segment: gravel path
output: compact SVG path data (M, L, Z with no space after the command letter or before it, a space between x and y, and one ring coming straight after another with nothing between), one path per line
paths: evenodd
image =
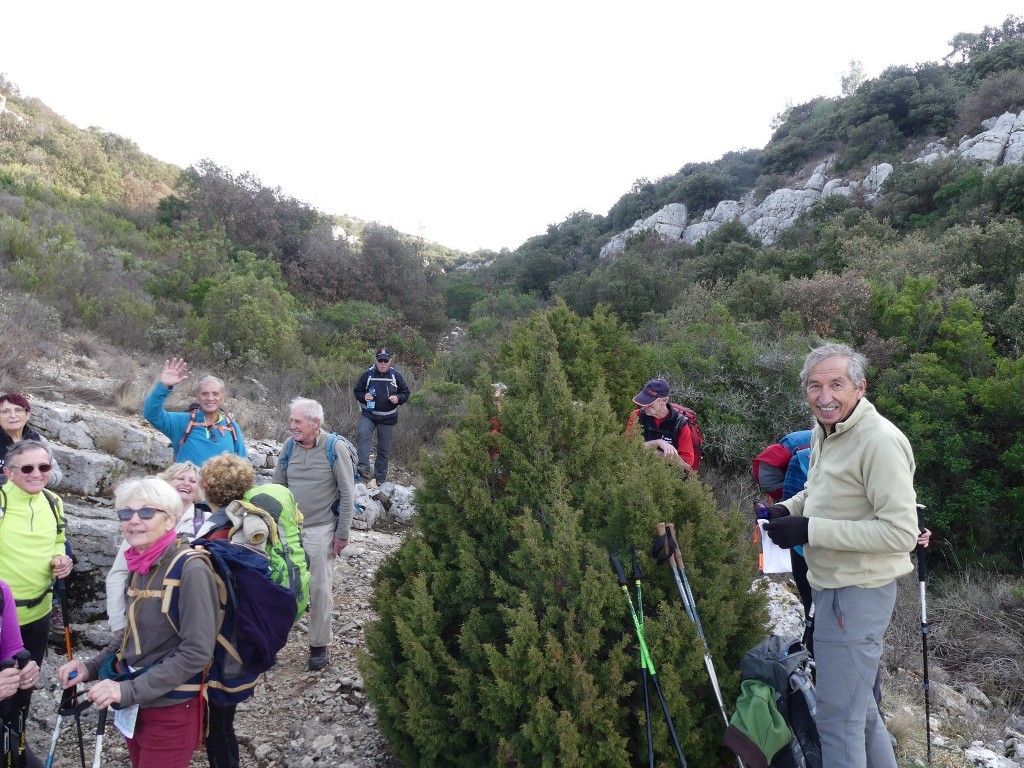
M334 636L329 667L317 673L305 671L308 649L304 620L297 624L274 669L266 675L253 697L239 706L235 723L241 748L240 761L245 768L305 768L316 765L330 765L336 768L398 768L377 725L373 707L367 702L354 655L364 644L363 627L375 617L369 607L373 575L382 561L401 544L403 529L390 532L352 530L350 543L335 563L335 593ZM28 742L36 754L45 759L55 725L58 694L53 671L64 659L51 653L44 662L43 679L52 682L34 695ZM64 723L53 765L58 768L81 765L73 718ZM129 763L122 736L108 723L103 744L102 766L127 768ZM87 765L91 765L95 743L96 713L90 707L81 717L85 736ZM196 752L191 764L193 768L205 768L209 765L204 752Z

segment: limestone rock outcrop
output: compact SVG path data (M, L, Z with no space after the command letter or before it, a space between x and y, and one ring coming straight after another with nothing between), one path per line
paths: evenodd
M818 200L834 195L862 195L868 206L874 203L885 181L894 170L890 163L881 163L871 168L862 180L853 180L832 176L833 158L814 166L803 182L773 191L756 203L752 192L737 200L724 200L691 222L685 205L677 202L666 206L646 219L636 221L632 227L612 237L600 250L600 259L612 261L623 253L630 238L644 231L654 231L667 242L681 241L693 244L708 236L724 223L737 220L766 245L776 244L781 233L796 222ZM989 170L1002 165L1019 165L1024 163L1024 111L1017 115L1009 112L983 122L984 131L976 136L964 139L952 150L942 142L931 142L913 162L931 163L954 153Z

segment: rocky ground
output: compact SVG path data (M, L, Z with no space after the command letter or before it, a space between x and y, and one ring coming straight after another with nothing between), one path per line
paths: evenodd
M308 650L304 621L299 621L279 658L277 666L265 676L254 697L239 706L235 726L241 747L241 765L247 768L303 768L316 765L330 765L336 768L398 768L380 732L372 706L367 702L354 656L364 644L363 628L374 616L369 606L373 574L383 559L400 545L404 529L388 531L353 531L349 545L335 563L334 640L331 647L331 663L323 672L305 672ZM28 741L37 755L46 756L55 724L58 692L53 682L35 694ZM62 729L53 767L81 765L73 718ZM102 766L128 767L129 761L122 736L108 724L102 750ZM96 739L96 713L90 708L81 716L85 736L87 765L91 765ZM65 659L54 649L44 664L42 680L54 681L54 667ZM209 764L204 753L197 752L192 761L193 768L205 768ZM88 648L80 653L86 655L96 652Z

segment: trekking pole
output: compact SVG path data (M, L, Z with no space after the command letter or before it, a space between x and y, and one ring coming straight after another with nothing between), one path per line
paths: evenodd
M15 735L17 743L17 760L15 764L20 768L24 768L27 764L27 720L29 701L29 696L26 691L19 690L12 699L16 705L16 713L17 717ZM19 670L24 668L31 659L31 654L27 649L23 649L14 655L14 661Z
M99 710L97 727L95 748L92 768L100 768L101 764L102 745L109 706Z
M13 695L10 699L4 701L0 706L0 718L2 718L2 752L3 764L9 768L13 765L11 752L12 744L12 738L13 722L15 715L12 706ZM17 662L12 658L0 661L0 670L6 670L14 667Z
M626 598L631 618L636 632L641 654L642 664L646 664L650 679L654 686L667 722L668 728L682 768L687 768L686 761L664 696L658 681L657 675L646 644L641 623L638 617L628 590L627 582L623 568L616 554L613 550L610 554L611 564L618 578L618 583Z
M920 629L922 640L923 664L923 687L925 704L927 751L927 761L931 765L931 738L930 717L928 653L928 640L929 628L927 616L926 594L927 568L925 549L921 544L916 544L916 555L918 567L920 605L921 609L920 620ZM917 504L919 528L924 532L924 515L925 505Z
M648 677L648 670L643 654L641 653L641 665L645 719L645 725L648 753L648 760L649 768L654 768L655 764L652 729ZM632 562L633 576L637 598L637 603L640 621L640 631L643 632L643 619L644 615L642 598L641 583L643 575L640 569L638 554L638 548L634 546L632 550Z
M62 728L63 722L66 717L73 716L79 724L79 749L82 762L82 768L87 768L84 753L84 739L81 735L80 716L82 711L89 707L90 703L87 699L81 703L77 701L78 694L76 685L65 689L58 707L57 718L44 768L52 768L57 745ZM74 678L77 673L71 673L69 680Z
M81 764L82 768L87 768L84 743L84 736L81 721L81 712L90 705L87 699L83 704L78 702L78 684L65 689L63 693L58 714L72 714L75 720ZM70 628L70 607L65 578L55 580L54 591L59 600L64 619L64 631L66 651L68 661L73 660L72 642Z
M717 702L726 727L730 724L724 705L724 701L708 644L697 611L696 603L686 575L684 564L674 531L674 524L657 523L656 528L658 540L662 542L662 550L670 563L678 591L690 618L694 624L704 649L704 661Z

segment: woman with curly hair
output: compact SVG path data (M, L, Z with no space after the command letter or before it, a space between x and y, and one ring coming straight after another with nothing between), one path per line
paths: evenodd
M214 539L228 539L232 523L225 510L232 501L239 500L254 486L255 472L249 460L235 454L224 453L207 460L200 470L200 485L207 501L213 512L197 533L197 538ZM210 768L239 768L239 747L233 725L237 704L215 704L211 702L208 707L209 717L209 730L206 746Z

